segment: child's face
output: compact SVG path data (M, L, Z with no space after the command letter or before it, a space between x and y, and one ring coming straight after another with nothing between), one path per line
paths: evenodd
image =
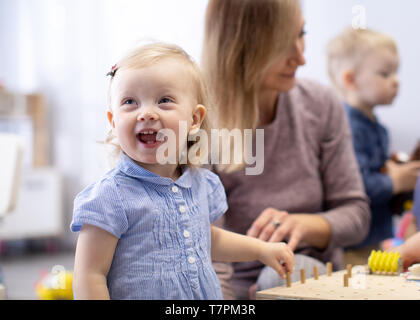
M151 66L137 69L119 69L116 73L111 88L111 109L107 114L113 131L117 138L121 148L128 156L139 163L150 164L157 164L156 153L157 149L163 142L156 139L157 132L162 129L171 129L177 137L177 152L184 147L187 141L181 141L179 146L179 123L184 120L187 124L187 130L199 127L206 111L202 105L196 105L195 90L191 77L185 69L185 65L174 59L167 58Z
M388 105L392 103L398 92L399 84L397 74L399 63L398 55L389 50L382 49L384 50L377 50L368 55L356 73L354 78L355 84L355 91L361 103L371 106L382 105Z

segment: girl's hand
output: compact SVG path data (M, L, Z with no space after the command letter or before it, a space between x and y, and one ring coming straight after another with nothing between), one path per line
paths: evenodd
M261 242L261 247L258 256L258 260L264 264L271 267L284 279L286 278L286 272L293 273L294 261L294 255L291 249L283 242L272 243L266 242Z
M288 239L288 245L293 252L307 231L306 225L304 222L304 215L290 214L284 211L280 211L272 208L269 208L264 210L251 226L247 233L247 235L266 241L275 242L283 241L284 239Z

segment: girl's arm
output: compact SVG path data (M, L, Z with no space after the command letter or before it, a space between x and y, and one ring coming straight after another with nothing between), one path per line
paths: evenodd
M274 269L284 278L285 276L285 271L280 261L281 260L285 265L287 271L293 273L294 259L292 251L284 242L270 243L254 238L231 232L212 226L211 229L211 256L214 261L238 262L258 260Z
M75 298L80 299L110 299L107 284L106 277L110 268L114 253L118 240L118 238L100 228L88 224L84 224L78 238L75 257L74 276L73 283Z

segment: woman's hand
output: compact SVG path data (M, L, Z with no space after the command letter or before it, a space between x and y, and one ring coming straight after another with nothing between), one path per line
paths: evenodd
M280 211L272 208L266 208L260 215L251 226L247 233L247 235L266 241L273 242L279 242L284 240L288 240L288 246L294 251L300 242L304 241L310 245L321 249L327 247L331 231L329 223L319 215L315 214L290 214L284 211Z
M251 226L247 233L247 235L266 241L273 242L279 242L284 239L288 239L288 244L291 249L294 250L300 242L305 231L305 226L295 217L298 215L290 215L285 211L281 211L271 208L266 208L260 215Z

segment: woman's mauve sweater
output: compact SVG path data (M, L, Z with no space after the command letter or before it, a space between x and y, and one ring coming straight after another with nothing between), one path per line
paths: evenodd
M291 213L308 213L319 214L327 220L332 228L328 247L323 250L309 247L302 243L295 252L311 256L325 262L331 261L336 270L342 267L342 248L361 242L368 233L370 222L370 210L353 150L350 129L343 105L332 90L312 81L299 79L293 89L279 94L275 119L269 124L261 127L264 131L264 154L256 155L264 158L264 172L260 175L245 175L244 170L228 173L218 173L225 187L229 206L228 212L215 224L235 232L245 234L251 225L265 208L273 208ZM232 297L229 293L232 284L235 290L244 293L256 280L263 265L258 262L232 263L234 273L231 277L231 265L215 262L214 266L220 278L225 298Z

